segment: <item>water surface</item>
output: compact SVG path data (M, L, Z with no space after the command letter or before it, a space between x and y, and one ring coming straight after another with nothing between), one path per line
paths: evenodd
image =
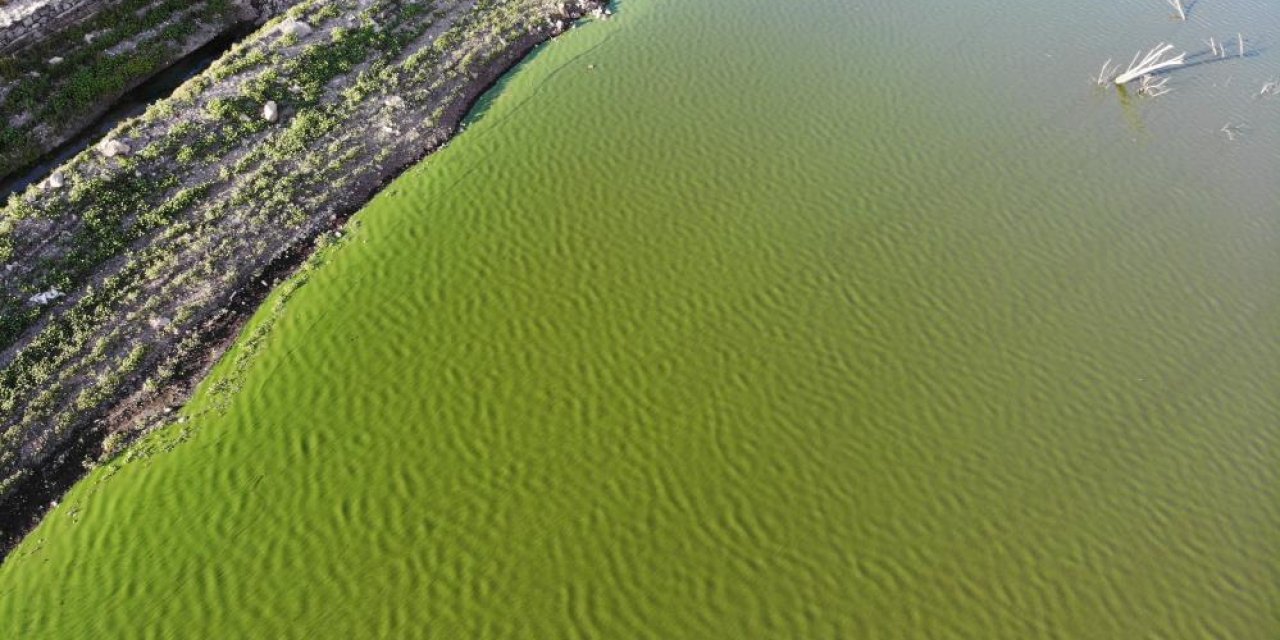
M613 21L587 25L541 50L492 93L462 137L398 181L356 218L357 228L290 299L241 376L234 351L186 412L195 418L160 435L149 457L91 474L0 569L0 635L7 637L442 637L1276 638L1280 633L1280 206L1280 100L1255 95L1280 69L1278 11L1260 2L1197 1L1187 24L1169 20L1163 3L1062 3L714 0L627 0ZM1243 31L1253 55L1186 68L1170 76L1175 92L1153 101L1091 84L1097 66L1164 39L1190 48Z

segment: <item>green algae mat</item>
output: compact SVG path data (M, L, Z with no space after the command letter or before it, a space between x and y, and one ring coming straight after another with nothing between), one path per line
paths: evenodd
M306 273L275 294L175 423L86 477L0 568L0 638L1280 638L1280 158L1280 105L1255 93L1280 67L1274 54L1200 65L1170 76L1177 91L1153 101L1089 82L1101 61L1165 39L1187 44L1241 30L1260 41L1280 34L1280 16L1258 3L1196 3L1188 23L1170 21L1159 3L1009 7L1006 3L627 0L612 21L586 24L539 51L491 93L457 141L388 187ZM1224 136L1224 119L1250 126Z

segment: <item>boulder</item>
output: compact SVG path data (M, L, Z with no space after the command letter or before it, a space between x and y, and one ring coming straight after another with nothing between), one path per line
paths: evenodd
M284 36L292 35L302 38L312 33L313 30L311 26L305 22L291 19L282 22L278 27L278 31Z
M274 123L278 121L279 115L279 111L277 103L273 100L265 103L262 110L262 116L264 120Z
M104 157L111 158L117 156L126 156L132 151L129 145L121 141L113 139L104 139L98 146L98 150Z
M57 189L63 187L65 183L65 179L61 173L55 172L46 179L44 183L45 189Z
M30 303L38 305L44 305L54 301L63 296L64 294L56 289L50 289L50 290L36 294L28 299Z

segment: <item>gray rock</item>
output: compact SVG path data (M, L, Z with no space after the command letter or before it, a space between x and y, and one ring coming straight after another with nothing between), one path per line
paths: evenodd
M131 151L130 146L122 141L111 139L105 139L98 146L98 151L105 157L110 158L118 156L127 156Z
M312 27L305 22L291 19L281 22L277 29L283 35L291 35L303 38L312 33Z
M262 112L262 116L264 120L274 123L278 121L279 115L279 111L277 103L273 100L265 103Z
M51 289L48 291L42 292L30 297L27 302L38 305L45 305L65 295L56 289Z

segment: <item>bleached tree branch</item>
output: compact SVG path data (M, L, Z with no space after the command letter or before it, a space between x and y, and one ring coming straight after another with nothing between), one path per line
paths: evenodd
M1171 44L1161 43L1143 55L1140 50L1124 72L1116 76L1114 80L1115 84L1122 85L1158 71L1184 65L1186 52L1170 57L1169 52L1175 47Z

